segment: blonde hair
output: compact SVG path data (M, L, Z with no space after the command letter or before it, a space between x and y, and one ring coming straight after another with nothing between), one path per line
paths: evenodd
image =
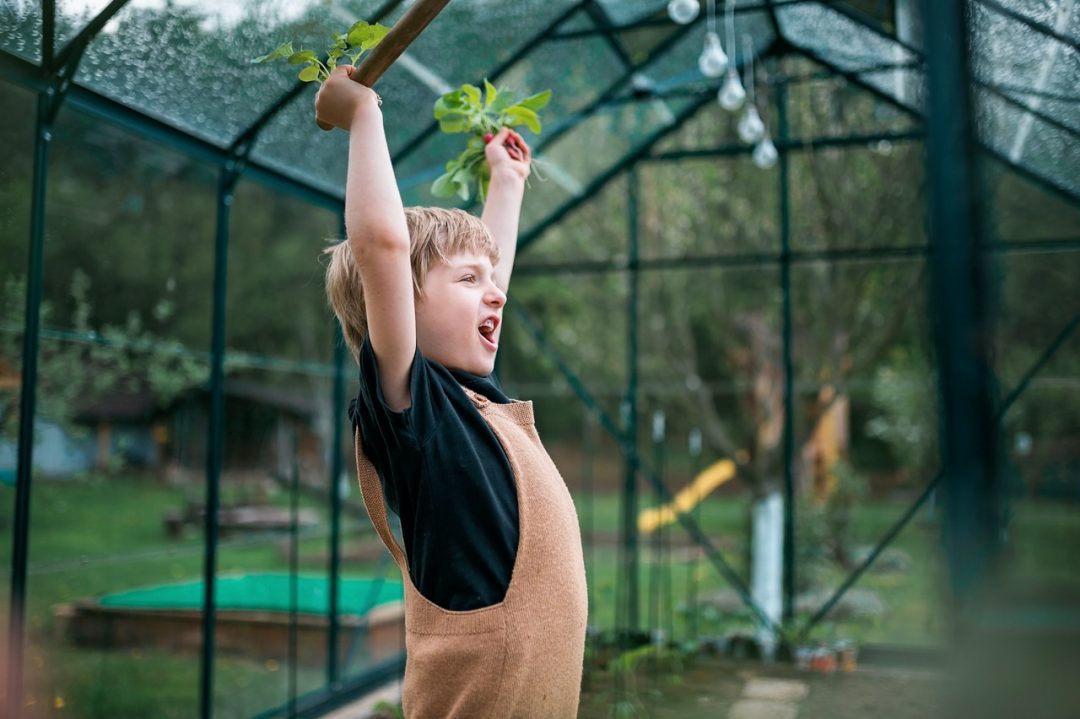
M417 296L421 294L427 272L434 262L448 262L451 256L462 253L472 253L488 256L494 266L498 261L499 253L494 238L480 219L462 210L431 207L412 207L404 209L410 240L410 256L414 289ZM331 256L325 274L327 302L341 324L345 341L355 360L359 364L360 348L367 334L366 305L359 270L347 240L341 240L324 249L322 254Z

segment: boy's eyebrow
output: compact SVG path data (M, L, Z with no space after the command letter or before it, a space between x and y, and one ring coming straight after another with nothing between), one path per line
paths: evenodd
M485 270L485 266L481 263L477 262L470 262L466 261L452 264L451 268L455 270L469 269L477 272L483 274Z

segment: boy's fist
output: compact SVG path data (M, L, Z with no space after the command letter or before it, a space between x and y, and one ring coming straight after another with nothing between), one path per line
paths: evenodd
M510 172L524 179L529 176L531 164L531 150L520 134L509 128L504 128L492 137L485 135L484 139L486 143L485 155L493 177L500 172Z
M337 127L348 131L359 108L369 102L374 105L379 105L377 94L369 88L350 78L357 69L350 65L338 65L332 70L330 75L320 88L315 97L315 106L316 122L321 129L328 130Z

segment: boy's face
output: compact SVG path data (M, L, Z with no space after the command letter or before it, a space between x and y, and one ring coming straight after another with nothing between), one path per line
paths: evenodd
M421 295L416 302L416 324L418 345L423 355L448 367L483 376L489 375L493 371L501 328L502 311L506 301L506 294L495 285L493 268L489 256L462 253L450 257L448 263L437 263L429 268Z

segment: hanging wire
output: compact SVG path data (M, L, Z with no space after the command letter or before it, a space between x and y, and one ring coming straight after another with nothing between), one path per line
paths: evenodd
M744 34L743 39L745 58L744 69L744 83L748 96L750 106L756 107L756 94L754 84L754 55L752 43L750 35Z
M734 12L735 0L729 0L725 7L726 33L727 45L731 64L736 67L736 45L734 25Z
M716 30L715 7L715 0L707 0L707 31L714 34Z

